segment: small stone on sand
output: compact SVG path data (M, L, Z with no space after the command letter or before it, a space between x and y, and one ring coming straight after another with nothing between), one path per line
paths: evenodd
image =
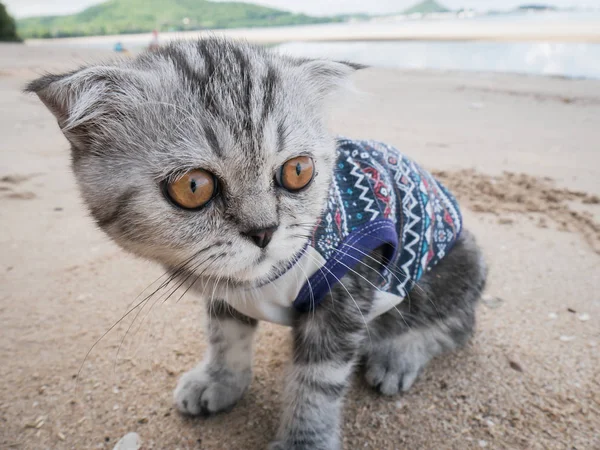
M504 300L499 297L488 295L483 295L482 297L482 301L484 305L491 309L496 309L500 307L503 304Z
M569 336L563 335L558 339L563 342L569 342L575 340L575 336Z
M581 321L586 321L590 320L590 315L586 313L585 313L578 315L578 319Z
M134 432L130 432L124 436L118 441L113 450L140 450L142 442L140 436Z
M516 361L512 360L509 361L509 366L514 370L519 372L523 372L523 369L520 363Z

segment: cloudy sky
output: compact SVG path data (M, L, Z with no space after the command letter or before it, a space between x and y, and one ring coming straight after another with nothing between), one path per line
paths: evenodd
M323 15L339 13L361 12L378 13L398 12L418 2L417 0L286 0L257 0L251 2L314 15ZM79 11L92 4L100 3L102 0L3 0L11 13L18 17L53 14L65 14ZM450 8L471 7L479 10L500 9L508 9L520 4L533 3L526 0L438 0L442 4ZM544 0L543 3L559 6L600 6L600 0Z

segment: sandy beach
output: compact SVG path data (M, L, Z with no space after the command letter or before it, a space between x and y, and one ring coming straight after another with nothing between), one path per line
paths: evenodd
M489 286L478 313L478 332L466 349L434 360L408 394L386 399L371 391L358 373L345 405L344 449L600 449L600 81L499 75L369 69L356 74L357 95L343 95L330 106L331 131L351 137L377 139L394 145L439 176L454 191L463 207L466 225L478 237L490 265ZM287 328L262 323L256 344L255 377L248 393L231 412L208 419L182 418L172 406L172 391L180 374L194 366L205 350L201 300L191 295L144 310L129 330L131 316L94 343L123 315L133 300L163 273L157 265L128 256L97 229L81 202L69 166L69 149L52 116L36 98L19 92L26 82L47 71L61 71L108 56L83 50L0 45L0 367L0 449L111 449L126 432L138 432L145 449L262 450L276 431L290 341Z

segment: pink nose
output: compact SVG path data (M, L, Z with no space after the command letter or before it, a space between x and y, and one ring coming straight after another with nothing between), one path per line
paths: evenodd
M243 234L251 239L259 248L264 249L270 242L274 233L278 228L277 226L273 226L267 228L251 230Z

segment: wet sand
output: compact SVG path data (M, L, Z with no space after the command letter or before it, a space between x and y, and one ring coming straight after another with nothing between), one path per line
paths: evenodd
M369 69L354 76L359 94L339 96L330 109L330 126L334 132L356 138L373 138L393 144L431 170L451 187L463 205L466 224L480 240L490 266L490 281L478 315L478 332L468 348L433 361L408 394L388 399L371 392L358 374L345 404L345 449L585 449L600 448L600 257L599 250L600 196L600 82L549 78ZM201 301L191 295L143 310L131 328L116 359L117 351L131 323L131 316L91 347L125 312L137 295L161 275L159 267L126 254L95 228L78 195L69 166L68 145L51 116L36 98L19 93L25 82L48 70L64 70L103 56L94 52L0 45L0 386L0 449L112 449L119 438L131 430L140 434L144 449L264 449L276 430L290 340L286 328L263 323L256 344L255 378L247 395L232 412L209 419L188 419L177 414L170 401L177 377L195 364L205 350Z

